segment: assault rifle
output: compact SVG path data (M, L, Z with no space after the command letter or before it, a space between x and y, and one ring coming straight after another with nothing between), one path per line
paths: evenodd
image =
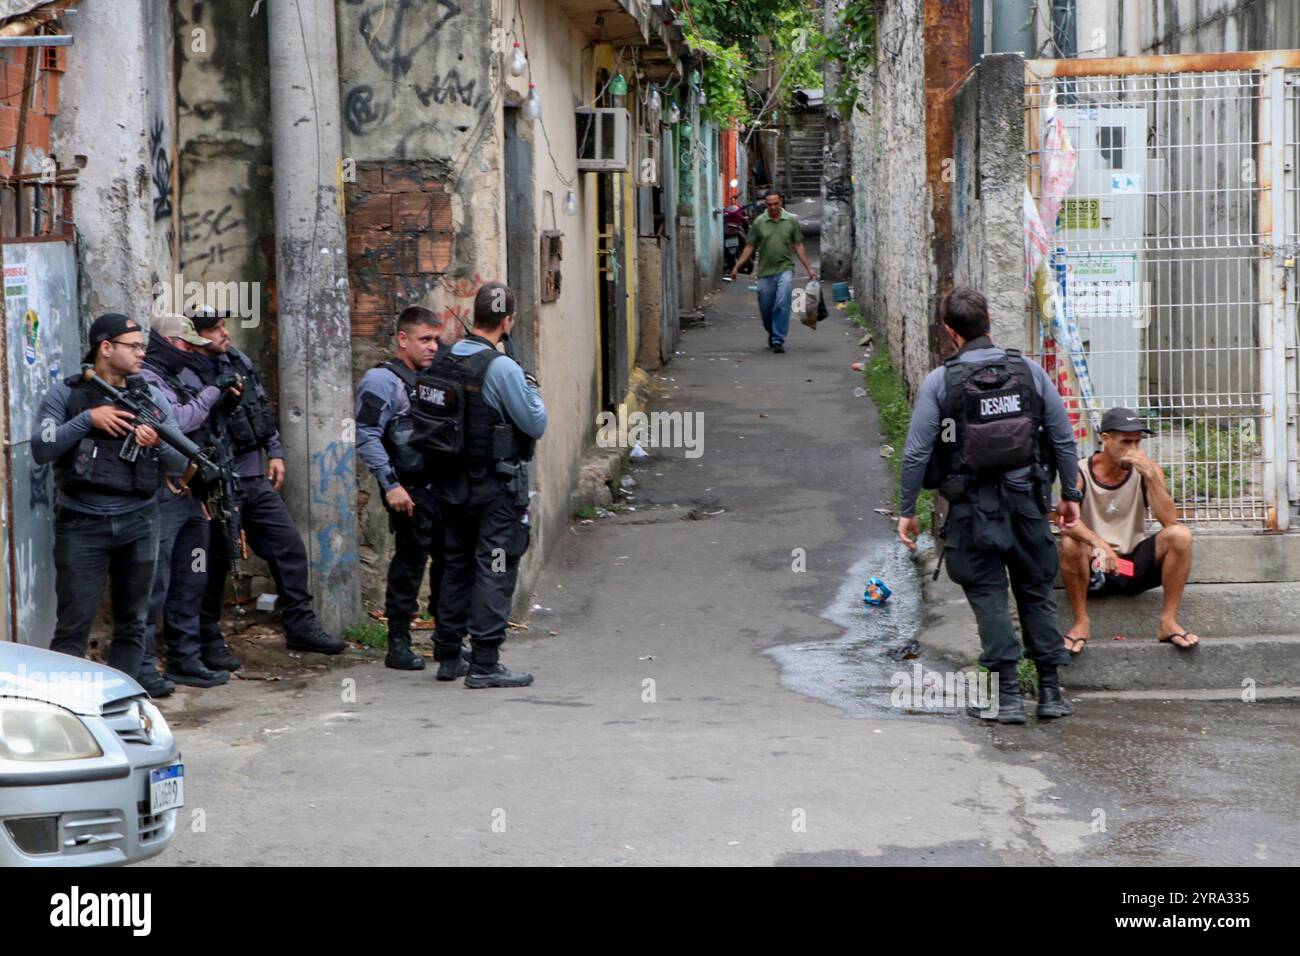
M96 374L92 365L82 365L83 379L119 407L133 413L136 425L147 426L156 432L160 440L185 457L189 464L180 481L183 489L201 468L210 473L215 473L218 467L207 454L173 425L163 421L159 409L155 404L147 382L139 376L128 376L126 380L127 387L120 389ZM133 463L139 456L141 448L132 432L123 443L120 458Z

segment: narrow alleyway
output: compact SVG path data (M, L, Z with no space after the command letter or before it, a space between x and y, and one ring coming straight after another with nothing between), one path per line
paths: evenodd
M816 332L795 324L784 356L768 353L743 280L719 294L704 326L687 330L675 360L656 377L665 395L655 407L704 415L704 456L694 459L665 448L634 464L633 512L574 525L538 584L528 630L507 644L507 663L536 673L536 684L526 690L477 692L372 663L301 681L247 682L170 701L187 767L187 810L164 863L854 864L986 864L1119 861L1127 843L1093 831L1094 789L1062 783L1070 769L1055 752L1067 726L1019 729L1028 736L1002 749L1006 736L952 715L908 717L888 708L888 672L910 668L902 661L918 613L911 571L892 542L892 524L874 509L889 506L890 480L869 400L854 393L857 331L836 311ZM863 609L862 580L876 572L898 586L892 608ZM1138 857L1166 860L1166 831L1155 823ZM340 681L355 679L355 702L344 702ZM195 807L204 811L200 833L187 824ZM808 570L791 571L800 548ZM1242 849L1229 839L1223 858Z

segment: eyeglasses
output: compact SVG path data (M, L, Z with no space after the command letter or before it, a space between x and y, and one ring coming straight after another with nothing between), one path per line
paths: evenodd
M117 346L122 346L131 349L134 353L142 355L146 353L146 346L141 343L128 343L110 339L110 344Z

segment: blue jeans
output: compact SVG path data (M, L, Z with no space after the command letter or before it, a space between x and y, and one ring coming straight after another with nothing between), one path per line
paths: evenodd
M793 271L788 270L779 274L761 277L757 280L758 290L758 301L764 329L768 334L770 345L782 344L789 330L792 291Z

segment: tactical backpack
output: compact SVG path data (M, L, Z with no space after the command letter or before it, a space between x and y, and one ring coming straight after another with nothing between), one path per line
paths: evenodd
M950 421L956 425L955 440L948 440L942 429L938 444L939 453L931 458L935 467L927 473L926 487L939 487L942 482L955 475L1000 479L1002 473L1034 465L1042 456L1044 408L1026 360L1018 350L1008 349L1003 357L977 362L963 362L956 356L945 362L944 393L941 402L941 429L947 428Z
M410 442L430 463L445 466L463 466L469 464L471 459L483 457L482 452L468 436L471 428L466 414L473 398L480 394L488 366L502 354L491 347L467 356L455 356L448 350L439 354L431 364L417 374L412 402L413 427Z

